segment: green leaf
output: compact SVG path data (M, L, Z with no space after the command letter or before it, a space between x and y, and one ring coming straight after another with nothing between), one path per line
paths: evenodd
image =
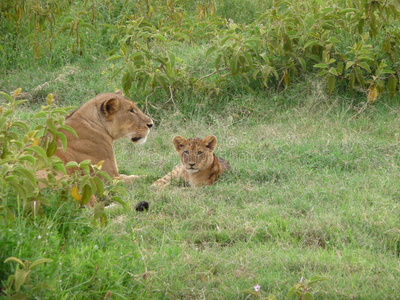
M92 25L93 24L87 22L83 22L81 25L81 26L89 29L93 31L93 32L97 32L97 31L96 27Z
M216 46L213 46L209 48L206 53L206 57L207 57L213 52L216 50Z
M28 161L32 164L36 163L35 162L35 158L31 155L26 155L22 156L18 158L19 162Z
M310 47L317 45L319 46L320 45L319 41L313 40L311 40L307 42L303 47L304 50Z
M93 195L91 186L86 184L86 185L83 186L82 190L82 194L81 203L83 204L87 204L89 201L92 195Z
M163 42L166 42L167 40L163 35L159 34L155 34L154 36L153 34L153 38L155 38Z
M171 52L169 52L169 57L171 68L174 68L175 64L175 55Z
M16 291L19 291L21 287L25 282L30 272L22 269L17 269L15 275L15 287Z
M122 87L124 92L128 97L130 94L130 90L132 86L133 82L133 80L131 76L130 77L129 72L125 72L122 78Z
M314 298L311 293L307 292L303 294L301 299L304 300L314 300Z
M49 131L53 136L56 135L57 129L56 125L54 124L54 120L53 118L49 118L46 120L46 124L47 126Z
M38 266L39 265L45 263L53 262L53 260L49 258L43 258L39 259L34 262L30 265L29 270L31 270Z
M355 82L355 73L354 71L350 73L349 78L349 83L350 91L352 92L354 88Z
M58 162L53 164L53 169L57 171L60 171L64 174L66 174L66 170L65 166L63 162Z
M32 185L32 186L36 186L36 178L34 174L30 171L22 167L17 167L13 170L18 173L25 177L29 180Z
M29 128L24 122L16 121L17 122L13 122L11 123L13 127L19 127L25 130L26 131L30 130L29 129Z
M99 197L103 197L104 193L104 183L100 180L101 179L97 177L93 177L92 180L94 183L96 187L97 192Z
M304 72L305 70L306 72L307 67L306 69L306 64L305 60L301 57L298 57L299 62Z
M121 55L114 55L110 57L105 61L111 61L121 59L124 57Z
M34 118L42 118L46 116L47 114L47 112L43 111L38 112L37 114L35 114Z
M220 63L223 56L221 55L223 54L219 54L216 59L215 62L215 68L218 72L220 64Z
M332 67L331 67L328 72L336 76L338 76L338 74L336 68Z
M258 296L258 292L257 294L255 291L248 289L243 289L245 290L241 290L240 293L250 294L251 295Z
M10 257L8 258L3 262L6 263L10 261L13 261L18 263L24 268L25 268L25 264L19 259L15 257Z
M328 64L324 63L318 63L320 64L315 64L314 67L317 68L328 68Z
M78 163L74 161L72 161L68 162L65 166L67 168L74 168L79 167Z
M65 125L60 125L59 127L60 129L68 132L72 134L76 137L78 137L78 136L76 132L72 127Z
M0 92L0 95L4 97L11 103L15 102L14 101L14 99L9 95L3 92Z
M125 210L125 211L129 211L129 205L124 201L123 201L121 197L117 196L114 196L110 199L113 201L117 202L122 205Z
M360 62L359 65L370 73L371 73L371 70L369 66L366 62Z
M4 125L7 121L7 118L5 117L1 117L0 120L0 131Z
M135 66L133 62L131 61L127 63L126 66L127 69L129 73L130 77L134 77L135 75Z
M10 158L1 159L0 161L0 165L8 163L15 162L18 160L12 157L8 157Z
M293 287L289 290L287 296L286 294L286 298L290 298L295 295L296 290L296 286Z
M328 78L328 91L330 95L333 91L335 87L336 79L337 78L333 75L330 75Z
M60 140L64 151L66 151L67 145L67 139L65 135L61 132L58 131L57 134L58 139Z
M328 280L328 277L322 276L313 276L309 281L308 285L311 285L315 283Z
M46 153L47 157L50 157L54 155L58 148L58 145L56 141L54 139L48 146Z
M22 198L26 199L27 195L25 190L23 186L17 182L18 179L14 176L9 176L5 178L8 182L10 186L12 186L15 190Z
M230 64L230 70L233 76L235 76L239 73L238 62L238 57L235 55L231 57Z
M390 78L389 76L388 83L388 89L390 93L390 96L393 97L394 97L396 93L397 81L396 77L395 76L391 76Z
M253 60L253 59L250 53L246 52L245 51L244 56L246 59L248 65L251 70L254 69Z
M43 148L40 147L35 145L36 146L31 146L26 148L26 151L32 152L37 154L41 157L46 161L47 161L47 156Z
M98 170L97 175L99 175L103 177L109 181L110 182L112 182L113 181L109 174L107 172L103 171L99 171Z

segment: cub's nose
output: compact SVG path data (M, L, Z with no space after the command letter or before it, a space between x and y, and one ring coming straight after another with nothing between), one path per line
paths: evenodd
M192 167L196 164L194 163L189 163L189 166Z
M148 123L147 126L149 128L151 128L153 125L153 123Z

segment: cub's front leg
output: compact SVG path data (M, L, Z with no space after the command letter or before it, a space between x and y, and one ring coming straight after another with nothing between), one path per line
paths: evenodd
M144 176L134 175L129 175L119 174L121 175L117 176L118 179L123 180L125 184L128 184L143 177Z
M152 187L157 187L155 188L161 189L167 187L171 182L174 179L184 178L184 173L183 175L184 169L185 168L181 165L178 165L170 172L161 178L155 181L152 185Z

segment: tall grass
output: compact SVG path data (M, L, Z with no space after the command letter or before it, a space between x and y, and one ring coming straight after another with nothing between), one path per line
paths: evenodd
M38 267L31 275L31 284L44 282L55 290L51 292L40 286L36 291L24 284L22 291L41 299L137 299L248 299L248 295L240 291L260 285L262 298L272 294L283 300L290 288L305 278L320 275L329 278L311 291L316 299L399 299L400 218L398 173L400 164L399 145L399 95L390 100L383 94L373 106L365 103L366 95L344 93L328 95L325 81L311 79L305 74L295 79L285 91L278 93L257 88L248 91L245 84L236 78L230 81L228 88L216 97L208 97L188 91L177 92L172 103L163 93L154 93L146 99L133 93L132 99L156 121L146 145L136 146L126 141L118 141L114 146L121 173L147 175L128 187L128 199L131 208L128 212L118 206L108 209L108 225L102 228L91 226L93 210L77 209L73 203L61 202L49 193L50 206L45 207L44 218L25 218L21 209L17 209L16 219L0 218L0 297L10 295L6 278L17 270L14 262L3 263L6 258L14 256L31 262L42 257L51 258L54 262ZM27 49L7 57L22 58L18 68L1 70L0 90L8 92L21 87L30 101L19 112L28 120L41 107L48 93L53 93L58 106L80 105L97 94L121 88L121 77L113 75L118 66L105 61L107 44L95 55L67 55L70 49L57 50L54 60L41 59L34 64L27 58ZM218 137L217 154L230 162L232 168L214 186L194 189L175 184L162 191L152 190L149 186L179 163L171 142L175 135L203 137L212 133ZM195 46L175 50L188 66L186 72L193 74L213 64L205 59L206 47ZM250 23L256 14L255 2L251 2L247 11L232 10L227 2L217 6L222 17L231 17L237 22ZM138 213L133 209L139 201L149 201L150 211ZM232 1L238 7L248 2ZM7 206L9 199L1 199L1 204Z
M54 198L43 219L28 220L21 218L1 228L1 259L12 256L31 261L41 257L53 258L54 262L39 268L30 281L44 281L54 288L54 292L39 291L35 294L43 298L64 299L99 299L110 293L117 299L244 299L248 296L239 291L260 285L262 297L273 293L280 300L302 277L325 276L330 279L320 284L312 293L318 299L396 299L400 291L398 284L399 275L398 260L400 250L398 192L399 148L398 144L399 132L398 127L400 107L395 101L369 106L360 114L363 104L347 96L327 96L320 82L304 82L280 94L244 94L232 101L220 101L218 110L214 111L208 104L203 106L194 99L176 103L176 108L155 109L149 106L150 112L157 122L146 145L138 147L126 141L117 142L115 149L120 170L129 174L148 175L128 188L131 211L127 212L117 206L108 210L109 224L103 228L91 228L91 210L75 210L72 203L58 203ZM179 161L171 143L172 137L179 134L188 137L215 134L219 141L216 153L230 162L232 169L213 186L195 189L174 185L162 191L149 189L152 182L170 171ZM72 87L69 101L78 104L96 89L96 84L90 84L88 95L79 97L77 91L85 86ZM139 201L150 201L150 211L143 213L135 212L133 208ZM8 262L1 268L3 284L16 267ZM104 68L99 66L96 71L79 74L84 81L99 76ZM37 104L32 104L26 111L34 110ZM75 82L72 75L65 84Z

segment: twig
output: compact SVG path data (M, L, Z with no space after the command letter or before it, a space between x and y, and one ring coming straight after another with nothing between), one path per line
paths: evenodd
M225 67L225 68L213 71L213 72L202 77L197 80L202 80L211 76L219 72L220 71L229 70L229 67Z
M157 90L162 89L162 87L156 87L152 93L150 93L147 97L146 95L145 104L145 112L148 113L148 98L155 94Z

